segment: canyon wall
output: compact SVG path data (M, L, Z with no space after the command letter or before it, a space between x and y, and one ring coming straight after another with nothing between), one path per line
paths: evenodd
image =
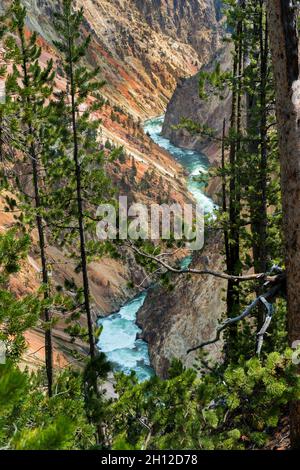
M77 8L84 7L84 23L83 34L91 34L92 40L88 59L91 65L100 65L102 76L108 82L104 93L115 104L120 105L135 116L143 118L162 114L175 88L178 79L195 74L201 65L206 62L217 47L219 35L214 0L77 0L73 3ZM53 13L59 9L60 2L56 0L22 0L28 11L28 28L36 31L50 44L56 36L53 26ZM10 1L0 0L0 9L9 5Z
M143 132L141 123L143 119L162 114L178 83L184 77L194 76L200 66L208 61L218 46L219 28L215 4L212 0L167 0L163 1L153 0L78 0L74 2L77 9L83 7L84 13L83 36L91 34L92 40L87 59L86 66L100 66L102 76L107 82L102 94L108 99L102 111L102 143L111 142L115 145L124 147L126 157L110 166L109 171L116 186L134 201L147 202L160 202L161 194L167 195L169 200L182 203L191 200L186 188L186 181L183 169L169 154L158 147ZM144 271L137 266L133 256L124 250L118 260L104 259L90 264L89 270L95 317L99 314L105 315L115 310L137 292L137 287L145 277ZM37 31L41 37L40 42L43 49L42 62L52 58L58 69L57 88L65 87L64 79L60 74L60 59L53 45L53 40L57 39L53 24L53 14L60 9L61 2L57 0L22 0L28 11L27 26L29 31ZM33 234L33 248L24 267L24 276L14 280L13 288L20 297L39 284L39 255L36 243L36 235ZM65 253L55 247L49 246L47 255L53 263L53 284L63 285L65 279L72 279L80 286L80 277L73 269ZM62 355L62 364L67 363L74 349L84 350L85 345L77 341L73 344L64 332L64 318L56 326L54 331L55 345ZM38 363L43 362L43 333L40 329L28 332L29 350L30 364L36 355ZM2 230L6 230L13 222L3 218L0 222ZM8 0L0 0L0 12L12 3ZM132 179L130 175L133 164L137 175ZM153 321L149 320L149 326L145 327L148 332Z
M187 368L194 365L198 353L187 354L188 349L214 337L218 323L226 309L223 299L227 282L211 276L185 275L174 275L172 278L173 286L171 290L156 286L150 289L144 305L138 314L138 323L143 330L143 338L148 342L151 362L157 374L166 379L172 359L179 358ZM224 267L224 260L220 254L222 246L220 238L212 237L207 240L203 253L196 253L191 267L201 269L207 268L222 271ZM222 357L222 341L206 348L209 353L208 357L214 361L220 361Z
M176 129L175 127L179 125L182 119L186 118L209 128L215 131L217 137L221 136L224 118L226 119L228 128L231 105L231 93L226 89L222 97L210 86L205 87L208 95L207 99L200 99L199 94L199 72L193 76L179 81L176 89L168 105L163 128L163 135L171 140L174 145L204 152L209 158L211 163L220 163L220 143L204 136L198 135L193 135L185 129ZM215 68L217 64L220 64L221 70L226 71L230 70L231 64L231 50L229 46L226 46L217 51L209 63L202 67L201 71L206 72L212 72Z

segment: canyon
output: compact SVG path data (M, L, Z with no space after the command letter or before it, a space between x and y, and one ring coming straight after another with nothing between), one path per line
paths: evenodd
M88 60L93 66L99 65L102 77L107 83L103 94L107 96L112 103L123 107L136 118L146 118L164 113L179 78L192 75L198 71L201 65L207 62L219 44L220 30L214 0L192 0L188 2L184 0L146 0L76 0L73 5L77 8L84 7L84 29L81 34L92 36ZM56 35L53 25L53 15L59 7L60 2L56 0L38 1L34 0L25 0L24 4L27 8L28 17L27 21L29 30L37 31L50 46ZM0 7L9 6L9 0L1 0Z
M161 194L167 195L167 201L183 203L194 199L186 187L187 171L169 153L158 145L143 131L142 122L150 117L163 115L167 107L167 113L163 133L177 145L200 150L200 146L176 137L172 127L180 118L178 107L185 110L190 100L192 117L200 118L193 106L197 73L202 65L210 62L218 53L222 31L219 19L219 3L211 0L160 0L110 0L76 0L76 8L83 7L84 15L83 37L90 33L92 39L86 66L99 66L106 84L103 90L105 101L101 114L102 130L100 138L102 145L120 146L124 148L124 157L107 168L116 187L133 201L146 202L161 202ZM124 248L118 260L104 258L89 265L92 297L94 301L94 321L99 316L106 316L118 310L124 302L138 293L143 279L147 276L130 251ZM32 31L37 31L44 51L43 60L54 58L58 73L57 88L64 86L63 78L60 74L60 59L53 45L56 35L53 25L53 14L60 7L56 0L44 1L26 0L28 34ZM159 295L165 298L165 292L151 292L138 319L144 330L144 337L149 343L151 359L157 373L165 377L168 362L173 354L184 359L185 340L178 346L172 335L164 336L165 344L150 340L150 336L155 337L155 325L147 313ZM33 249L19 276L13 279L13 288L20 297L38 285L40 269L35 241L36 234L33 234ZM87 348L83 342L71 342L64 331L64 321L62 317L54 328L55 360L57 367L73 362L73 349L84 352ZM53 262L53 284L61 285L65 279L71 279L80 285L80 278L69 264L66 255L56 247L48 246L48 256ZM27 338L29 347L24 362L31 367L41 364L43 360L43 332L39 329L28 332ZM201 282L199 297L205 317L216 308L213 299L205 298L205 290L217 287ZM173 306L168 309L169 301L165 305L166 318L158 325L166 331L171 329ZM197 301L186 327L181 317L178 331L180 335L196 321ZM220 307L211 322L198 324L204 335L211 332L220 313ZM183 83L187 83L191 90L185 104L177 98ZM5 230L14 223L6 214L0 213L0 230ZM191 287L183 279L175 282L179 296L182 289L190 291ZM217 108L213 106L204 112L211 117ZM152 318L162 319L162 311L158 309ZM10 4L4 0L0 2L1 11ZM134 181L130 176L133 164L135 168ZM197 336L189 337L189 341L198 340ZM221 262L212 258L211 263ZM202 258L193 262L202 263ZM190 303L195 298L189 295ZM186 299L186 309L190 305Z

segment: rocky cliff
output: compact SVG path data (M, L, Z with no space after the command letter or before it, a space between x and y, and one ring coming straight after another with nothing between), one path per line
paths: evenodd
M173 280L173 289L169 291L162 287L155 287L151 289L144 305L138 314L138 322L143 330L143 338L148 342L151 360L153 366L157 374L161 377L166 378L169 367L173 358L179 358L186 367L193 366L197 353L187 354L187 350L214 336L218 322L226 308L225 304L222 300L227 282L210 276L203 276L177 275ZM202 253L195 254L192 266L196 268L211 268L222 271L224 267L224 260L219 254L221 250L221 240L213 237L208 240ZM209 358L218 361L222 358L222 344L218 343L207 348L209 352Z
M205 152L212 163L216 161L217 164L220 159L219 145L210 139L199 135L192 135L187 130L173 128L181 123L182 118L186 118L215 130L217 135L221 135L224 117L228 120L230 115L231 97L230 92L225 90L224 97L220 98L211 87L207 86L207 92L209 97L205 100L199 98L199 72L192 77L180 80L174 93L168 105L163 128L163 135L170 139L174 144L178 146ZM201 71L209 72L213 71L219 62L223 71L229 70L231 65L231 54L230 47L227 46L217 51L209 63L202 67Z
M158 32L162 32L166 35L192 46L198 54L200 64L218 48L220 33L218 19L219 8L214 0L135 0L136 5L151 28Z
M215 6L213 0L77 0L73 3L78 7L83 7L85 18L83 34L92 34L92 40L89 57L89 63L100 65L103 77L107 80L107 86L104 92L114 104L121 105L135 116L143 118L163 113L180 77L186 77L196 73L200 66L208 60L218 43L218 24ZM53 26L53 14L59 7L60 2L56 0L24 0L28 13L28 27L38 32L49 44L56 36ZM9 0L0 0L0 9L10 4Z
M162 114L180 78L194 75L201 64L208 60L218 43L218 24L214 2L210 0L173 1L107 0L76 0L76 8L83 7L85 19L81 35L91 34L92 40L86 65L99 65L107 84L103 91L107 99L101 115L103 124L102 135L103 143L108 141L124 147L126 156L108 169L117 187L134 200L158 202L162 194L167 195L170 201L184 202L189 198L186 188L184 174L181 166L173 160L169 154L158 147L142 131L141 120L155 115ZM104 259L88 266L95 313L106 314L116 309L137 290L127 287L132 279L136 286L144 279L144 272L137 267L134 258L125 252L119 260ZM61 7L58 0L22 0L28 11L27 24L29 31L37 31L41 37L40 42L43 48L43 62L52 57L59 70L60 59L53 45L56 35L53 25L53 14ZM14 280L14 289L20 296L39 285L39 256L34 239L33 249L24 268L24 276ZM74 279L80 286L80 278L71 267L64 253L54 247L48 247L48 256L56 267L53 273L54 284L63 284L65 279ZM36 355L39 362L43 360L43 331L32 331L28 333L30 364ZM55 343L63 358L63 365L68 359L70 350L74 347L63 332L63 318L54 331ZM3 231L13 223L3 215L0 224ZM0 11L9 6L10 0L0 0ZM63 78L58 74L57 87L62 89L65 85ZM133 163L136 168L136 175L133 182L129 176ZM85 345L77 344L78 349L84 349Z

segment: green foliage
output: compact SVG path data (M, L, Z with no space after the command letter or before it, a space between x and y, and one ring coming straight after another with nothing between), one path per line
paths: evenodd
M71 440L71 436L73 432L73 428L70 422L62 417L51 424L44 428L40 429L29 430L27 429L20 433L16 440L15 445L15 450L56 450L67 449Z
M44 164L48 146L53 144L56 138L51 129L49 117L52 109L49 100L53 93L54 79L53 60L48 60L45 66L41 66L40 62L42 50L37 41L37 34L33 33L27 38L25 32L26 10L19 0L14 0L9 11L9 32L5 39L5 61L13 61L13 69L6 78L6 87L8 103L13 103L16 118L11 141L14 146L15 150L22 153L18 164L22 164L20 172L15 172L16 176L12 180L13 187L19 187L19 195L25 204L28 219L35 214L31 195L24 190L24 179L22 172L27 174L33 164L33 157L35 157L37 166ZM15 163L16 151L13 155L6 153L6 158L11 159L10 163ZM43 178L41 178L41 187L43 184Z
M5 412L10 412L13 407L15 401L16 403L25 391L27 385L27 381L26 376L21 374L18 370L14 368L12 364L8 361L6 365L1 365L0 370L1 374L0 385L0 406L1 414L0 416L4 416ZM0 429L4 429L2 425Z
M55 75L51 59L44 67L40 65L42 51L35 34L25 35L26 10L20 0L14 0L7 15L1 19L0 39L5 35L6 60L14 63L6 81L7 102L0 105L1 155L1 189L18 188L18 200L6 194L6 210L15 213L21 231L12 230L0 235L0 340L5 344L8 362L0 367L0 448L23 450L86 449L109 446L116 450L149 449L239 449L263 447L271 432L276 427L290 401L300 399L299 375L291 360L291 351L286 349L286 307L284 298L279 301L261 360L254 356L256 322L240 322L233 341L226 342L226 364L212 367L205 363L205 354L199 357L200 367L186 370L180 361L174 359L166 381L155 377L140 385L135 375L118 375L116 389L119 399L108 401L103 388L111 367L103 353L86 361L83 373L68 369L56 374L52 398L46 397L44 369L35 374L23 373L16 367L26 347L23 332L37 324L41 312L53 305L68 314L67 329L72 341L79 337L85 341L89 335L80 322L86 292L68 278L63 289L71 294L68 299L62 297L62 286L52 299L39 300L46 286L35 294L17 300L9 288L10 275L17 274L30 246L29 236L24 234L27 227L34 228L38 217L48 227L49 241L66 248L73 259L76 273L83 270L83 262L79 252L79 222L82 217L87 262L106 254L116 254L112 245L95 240L98 204L114 200L114 192L106 172L107 164L117 159L123 164L127 158L123 149L116 149L108 140L103 148L98 139L100 125L99 112L104 103L101 93L104 82L99 79L99 69L90 69L84 62L91 39L82 35L83 9L74 11L72 0L63 0L55 17L55 26L60 39L55 44L62 57L63 72L67 85L62 92L54 92ZM222 98L227 87L241 102L244 94L252 104L246 129L232 123L224 142L225 152L235 152L235 161L225 162L223 169L213 169L211 175L221 178L230 197L230 210L223 208L209 228L222 228L230 247L238 245L238 258L233 268L236 273L260 269L261 260L255 251L263 242L266 258L266 270L274 263L283 264L277 133L273 129L273 81L268 55L265 73L269 80L263 83L261 41L255 23L258 17L262 20L261 31L266 32L265 13L258 2L250 0L244 8L233 0L227 2L227 18L234 46L233 59L237 61L239 52L247 58L242 74L222 72L219 65L210 73L201 73L199 77L199 94L204 100L208 92L217 93ZM40 202L34 204L31 193L27 192L24 178L33 162L38 163L40 172ZM263 286L248 283L236 287L241 307L247 305ZM180 126L207 139L219 139L211 128L184 119ZM146 253L158 255L162 248L140 240L137 244ZM136 260L151 273L157 272L157 263L138 255ZM156 178L154 172L145 174L139 189L149 191ZM136 187L137 167L133 158L128 177L131 187ZM160 279L167 289L173 289L172 279L167 272ZM111 114L112 121L119 121L123 111L115 106ZM17 160L22 171L16 176L7 171ZM244 107L236 107L235 118L240 119ZM96 328L92 336L98 340L102 328ZM258 231L266 224L266 238ZM262 149L267 152L267 162L262 161ZM0 77L7 73L6 66L0 68ZM265 213L262 209L261 199L265 198ZM80 175L80 196L78 189L78 171ZM140 122L132 127L140 131ZM79 162L72 158L76 152ZM82 203L82 214L77 201Z
M57 377L54 396L50 399L44 394L43 374L31 375L20 371L9 362L5 365L0 365L0 446L3 448L21 450L49 450L90 448L95 445L94 428L87 421L85 414L85 405L82 396L82 379L81 375L73 371L66 370Z
M202 71L199 74L199 97L202 99L208 99L210 93L217 93L215 92L222 93L226 89L226 85L230 75L226 72L221 71L221 66L218 62L215 69L210 72ZM220 97L222 98L222 94Z
M215 130L210 128L206 125L204 125L195 122L190 119L182 118L181 123L177 126L174 127L179 129L182 128L187 130L193 135L201 135L203 138L203 140L208 139L214 139L216 136L216 132Z
M0 341L4 342L7 357L15 361L19 360L26 347L26 343L24 337L24 332L29 328L35 325L38 321L42 305L37 295L30 295L18 300L8 287L9 279L12 274L18 273L22 259L26 256L30 243L27 235L17 235L16 229L11 229L4 234L0 234L0 336Z
M5 283L10 275L19 272L20 268L20 263L22 259L26 256L30 245L30 239L28 235L24 235L18 238L16 229L11 229L4 234L0 234L0 282Z
M291 350L286 350L283 354L271 353L263 360L253 358L228 367L223 371L216 369L199 379L194 370L182 370L178 364L173 364L169 379L164 381L156 378L142 384L137 384L134 377L119 376L117 389L120 399L111 405L109 423L114 440L113 448L124 449L142 449L146 447L150 449L220 449L225 450L261 447L266 443L272 429L276 427L285 407L290 400L300 398L300 383L296 368L291 361Z

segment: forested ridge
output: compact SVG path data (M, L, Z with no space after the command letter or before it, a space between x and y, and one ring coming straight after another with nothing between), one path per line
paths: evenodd
M223 41L231 51L231 69L224 71L218 62L212 72L199 72L199 100L209 100L212 94L221 100L230 93L230 115L221 120L222 134L190 119L183 119L179 127L191 135L207 137L219 148L221 166L211 168L201 183L217 182L219 204L214 217L207 217L205 229L207 238L219 237L225 268L221 271L181 266L174 255L183 248L177 240L157 245L141 239L134 243L122 240L99 241L96 236L99 204L117 205L118 188L111 177L110 169L124 158L124 149L109 143L100 146L101 112L105 102L102 92L106 85L99 69L85 66L92 38L83 34L84 10L75 8L73 0L63 0L52 17L57 39L52 43L59 59L44 58L44 42L26 27L26 10L21 0L13 0L1 20L1 79L5 86L5 95L0 104L0 171L2 212L13 218L9 228L0 227L0 449L5 450L170 450L239 450L300 448L300 385L298 348L300 343L300 238L300 128L299 2L276 0L228 0L223 3L226 26ZM197 351L198 356L193 368L188 369L175 357L165 380L155 376L140 384L135 374L114 373L114 395L107 392L112 366L97 345L103 329L95 321L93 296L88 265L106 256L125 262L121 255L124 244L153 282L159 283L172 295L175 277L213 276L227 282L221 300L225 300L226 310L214 335L201 344L193 344L185 354ZM54 359L53 328L62 318L70 343L83 342L87 352L74 350L74 361L59 369ZM27 346L24 334L33 326L43 330L45 365L37 370L24 369L23 357ZM33 248L39 259L38 285L24 296L15 291L13 279L23 271L28 255ZM59 285L52 280L48 245L62 249L80 282L68 277ZM211 361L207 345L222 347L222 361ZM134 186L137 170L133 158L129 182ZM151 185L151 177L144 184Z

